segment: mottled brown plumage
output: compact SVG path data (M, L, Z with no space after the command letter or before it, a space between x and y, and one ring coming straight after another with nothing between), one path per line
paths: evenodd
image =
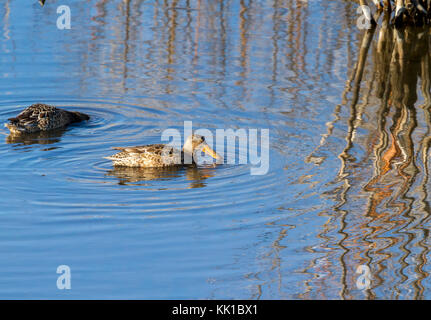
M193 153L196 151L201 150L207 153L216 159L218 158L217 154L207 145L204 138L198 135L191 135L187 140L182 150L178 150L169 145L163 144L156 144L132 147L116 147L112 149L120 150L120 152L111 156L105 158L113 161L115 166L136 167L163 167L187 165L184 160L189 156L191 161L191 165L195 164Z
M72 123L80 122L89 119L88 115L78 112L72 112L64 110L45 104L33 104L22 112L16 117L8 119L10 122L4 125L10 130L11 134L35 133L36 132L53 130L64 127Z
M183 152L162 144L154 144L145 146L127 147L123 148L119 147L113 148L113 149L122 151L106 159L114 161L114 165L118 166L135 167L165 167L183 163ZM166 156L166 161L163 161L164 157L163 158L164 151Z

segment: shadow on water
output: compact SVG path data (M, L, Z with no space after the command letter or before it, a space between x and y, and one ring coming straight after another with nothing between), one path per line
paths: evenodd
M166 180L173 179L185 176L186 180L191 182L189 188L200 188L206 186L205 180L215 175L209 168L202 168L193 166L185 167L178 166L162 168L138 168L115 166L113 169L108 171L105 175L116 177L119 185L127 185L131 184L136 185L146 185L141 183L143 182L157 180Z
M63 128L55 130L38 132L34 133L15 135L10 133L6 138L6 144L30 145L37 144L45 145L52 144L60 142L63 135L67 130L66 128Z

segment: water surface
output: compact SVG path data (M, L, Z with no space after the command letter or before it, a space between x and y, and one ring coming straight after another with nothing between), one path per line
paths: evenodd
M430 133L430 34L428 29L402 31L380 28L366 32L356 27L356 4L344 0L206 1L49 1L42 9L37 2L6 0L0 6L0 123L36 101L90 114L91 121L47 134L13 138L3 128L0 143L0 298L233 299L430 299L429 257L430 253L429 159ZM182 129L184 121L192 120L194 128L268 128L270 132L270 171L264 176L250 176L250 164L159 171L115 168L104 158L112 153L111 147L159 143L164 128ZM57 30L57 5L70 5L72 16L72 30ZM57 290L57 266L69 265L72 273L72 290ZM373 277L369 290L357 289L357 266L369 266Z

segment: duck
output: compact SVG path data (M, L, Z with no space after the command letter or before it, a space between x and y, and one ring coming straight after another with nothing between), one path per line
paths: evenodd
M214 159L220 160L221 158L206 142L204 137L196 134L192 134L187 139L181 151L167 144L153 144L141 146L129 147L114 147L115 150L120 150L120 152L105 158L112 161L115 166L149 168L156 168L178 166L196 166L195 156L197 152L201 151L207 154ZM185 159L191 159L186 163Z
M46 0L39 0L39 4L42 6L44 6L44 4Z
M80 112L64 110L53 106L40 103L36 103L28 107L17 116L13 118L8 119L9 123L4 126L10 130L11 134L16 135L33 133L52 130L62 128L72 123L77 123L91 118L87 115Z

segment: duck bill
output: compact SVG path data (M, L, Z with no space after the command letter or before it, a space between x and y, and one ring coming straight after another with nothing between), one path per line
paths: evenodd
M217 160L220 159L220 156L213 150L207 145L205 145L202 149L202 151L209 155L213 158Z

